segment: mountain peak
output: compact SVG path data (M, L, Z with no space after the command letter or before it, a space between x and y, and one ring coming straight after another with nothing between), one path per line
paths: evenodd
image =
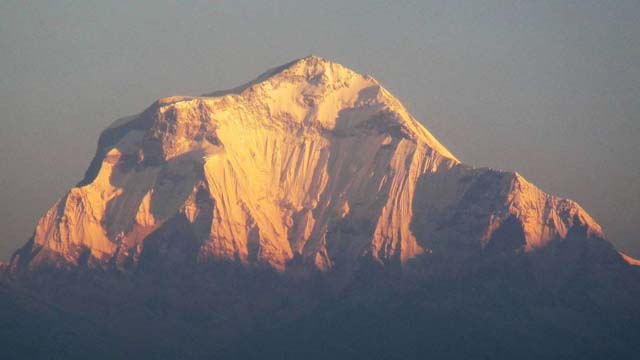
M198 97L174 96L161 99L156 102L161 112L197 107L206 104L210 112L224 112L221 110L241 107L251 110L254 126L283 126L291 128L302 126L306 128L343 134L359 132L384 133L392 137L402 137L424 144L441 155L456 161L458 160L411 115L397 99L371 76L362 75L340 64L315 55L310 55L271 69L263 73L255 79L245 84L231 89L212 92ZM177 119L193 122L187 116ZM122 121L116 123L121 126Z
M355 76L361 76L370 80L375 83L377 83L374 79L369 76L363 76L348 68L340 64L316 55L309 55L305 57L297 59L267 72L261 76L268 75L278 76L278 75L302 77L310 81L317 81L319 77L323 77L331 82L330 80L340 81L341 79L348 78Z
M373 77L360 74L340 64L316 55L309 55L266 71L252 81L232 89L204 94L204 98L214 98L230 96L246 101L253 107L267 108L271 115L275 115L277 121L294 122L325 130L342 132L357 128L362 129L374 127L383 132L406 137L425 144L442 155L457 161L457 159L410 114L398 100Z
M219 90L205 94L206 97L216 97L231 94L239 94L248 89L256 85L266 82L280 82L284 80L303 80L311 82L317 85L327 84L334 81L339 81L357 76L360 76L369 80L373 83L377 84L376 80L369 76L363 76L352 70L338 63L316 55L309 55L270 69L264 72L254 79L242 85L226 90Z

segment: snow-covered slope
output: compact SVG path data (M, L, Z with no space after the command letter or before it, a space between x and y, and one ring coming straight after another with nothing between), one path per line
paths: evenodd
M45 264L64 266L85 263L106 267L131 268L142 262L160 261L173 264L227 261L263 266L282 271L301 265L322 270L351 266L362 260L401 265L416 257L442 254L451 257L485 253L525 253L564 240L573 229L583 229L586 237L605 241L600 226L575 202L546 194L516 173L474 168L462 164L405 110L401 103L374 79L313 55L271 70L244 86L199 97L172 97L159 100L141 114L117 121L101 135L96 155L83 180L49 210L38 223L32 240L13 257L12 267L35 267Z

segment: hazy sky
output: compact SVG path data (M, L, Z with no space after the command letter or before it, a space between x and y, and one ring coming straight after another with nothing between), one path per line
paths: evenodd
M640 258L640 24L640 0L592 1L417 1L411 2L317 1L135 1L54 1L46 2L1 0L0 8L0 259L7 260L13 250L28 239L40 215L81 178L94 154L99 132L115 119L141 111L157 98L176 94L195 95L242 84L268 68L314 53L379 79L456 157L469 164L518 171L545 191L577 200L604 228L606 234L621 249Z

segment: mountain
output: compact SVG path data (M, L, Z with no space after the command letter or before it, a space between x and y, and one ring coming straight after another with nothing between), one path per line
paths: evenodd
M450 153L376 80L314 55L269 70L253 81L233 89L195 97L179 96L160 99L140 114L118 120L100 135L97 152L83 179L45 213L38 223L32 238L15 253L6 269L7 282L46 304L86 319L106 333L123 335L122 349L142 348L140 355L174 357L238 356L309 357L416 356L430 353L445 358L569 356L625 356L638 350L634 336L640 334L640 316L636 300L640 294L640 262L618 252L605 237L599 224L574 201L546 194L517 173L467 166Z
M39 221L32 241L16 255L12 264L35 267L46 262L72 266L86 260L99 266L135 266L147 256L168 258L161 261L207 262L224 260L271 267L281 272L298 262L324 270L350 265L363 258L384 264L401 265L422 254L439 254L459 258L481 251L531 251L565 239L573 229L583 228L589 238L604 238L600 227L577 203L545 194L516 173L462 166L378 81L312 55L267 72L256 80L237 89L200 97L173 97L161 99L139 115L116 122L100 136L98 151L83 180L60 200ZM174 244L171 239L183 239Z

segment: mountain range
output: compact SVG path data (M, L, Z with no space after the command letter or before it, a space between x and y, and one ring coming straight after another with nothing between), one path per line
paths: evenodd
M0 337L15 358L131 357L136 358L495 358L626 358L640 352L640 262L616 250L595 220L577 202L547 194L516 173L462 164L376 80L318 56L308 56L268 71L241 87L197 96L176 96L160 99L140 114L118 120L100 134L97 151L82 180L42 215L31 238L4 267L1 293L5 331Z

